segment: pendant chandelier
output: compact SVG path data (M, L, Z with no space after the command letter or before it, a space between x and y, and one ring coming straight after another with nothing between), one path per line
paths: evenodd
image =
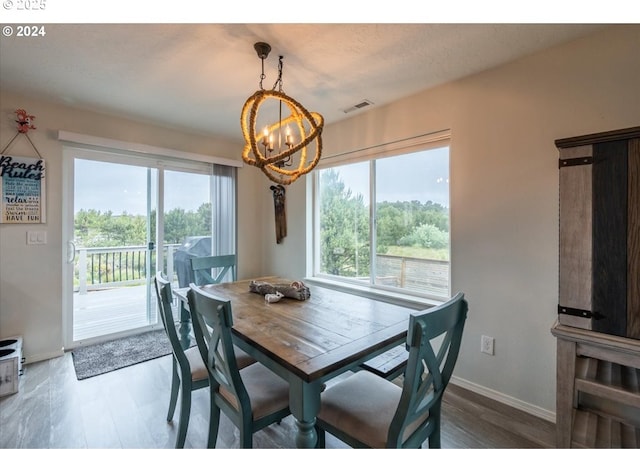
M260 89L247 99L242 109L241 118L242 131L245 142L242 157L247 164L260 168L269 179L277 184L288 185L314 168L320 160L322 148L322 140L321 135L325 119L318 113L309 111L297 101L284 93L282 86L283 56L279 56L278 77L271 90L263 89L264 71L264 62L271 50L271 45L259 41L253 46L262 62L262 72L259 85ZM259 115L260 109L270 99L276 102L277 110L271 109L274 114L267 114L268 120ZM283 116L283 105L289 112Z

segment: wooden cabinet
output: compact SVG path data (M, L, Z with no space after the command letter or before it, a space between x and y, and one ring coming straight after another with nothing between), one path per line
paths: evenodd
M557 339L557 400L556 413L557 447L621 447L636 448L640 447L640 340L625 338L564 325L557 323L552 330Z
M558 447L640 447L640 127L557 140L556 145L559 150L560 227L559 242L559 286L558 319L552 330L557 339L557 397L556 414Z

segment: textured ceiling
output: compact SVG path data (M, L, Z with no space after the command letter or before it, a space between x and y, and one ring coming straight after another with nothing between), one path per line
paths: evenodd
M366 99L374 103L370 109L422 90L490 68L532 53L597 31L602 25L541 24L171 24L48 24L44 38L4 38L0 40L0 78L1 88L82 108L197 132L241 138L239 119L242 106L247 97L258 89L261 63L253 48L254 42L265 41L273 47L265 63L265 88L271 88L277 76L278 55L284 55L283 90L310 110L322 113L327 123L338 121L361 111L345 114L344 110Z

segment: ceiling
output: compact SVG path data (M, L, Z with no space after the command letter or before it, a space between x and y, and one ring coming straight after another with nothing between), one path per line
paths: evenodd
M603 25L557 24L49 24L44 26L46 37L0 38L0 79L2 89L72 106L200 133L221 135L240 140L240 113L245 100L260 87L261 62L252 45L263 40L272 46L271 54L265 61L265 88L272 88L277 76L278 55L284 55L283 90L310 110L321 113L329 124L428 88L482 71L543 49L578 38L601 29ZM344 111L367 99L374 105L348 113Z

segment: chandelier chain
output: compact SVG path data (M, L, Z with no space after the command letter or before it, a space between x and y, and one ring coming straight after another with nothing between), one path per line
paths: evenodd
M272 90L276 90L276 87L278 87L279 92L283 92L283 87L282 89L283 82L282 78L283 68L283 55L279 56L278 71L278 77L275 82L273 86Z
M263 81L266 77L264 70L264 59L266 58L261 58L262 71L261 73L260 80L259 84L260 90L264 90L263 85Z

